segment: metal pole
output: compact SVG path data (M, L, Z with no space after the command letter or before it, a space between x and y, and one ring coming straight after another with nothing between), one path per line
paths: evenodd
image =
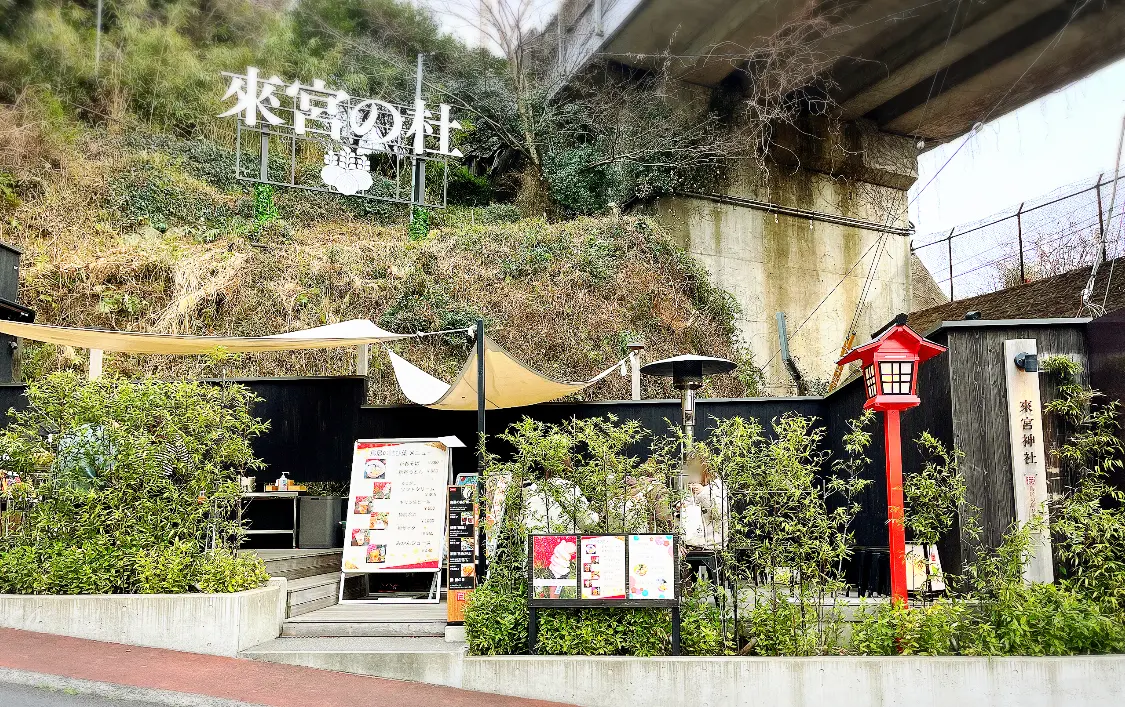
M414 218L414 207L423 205L425 201L426 186L425 161L420 154L413 154L413 181L412 205L410 217L412 223ZM422 99L423 60L425 55L418 53L417 58L415 102L416 108Z
M949 262L950 299L952 303L954 300L954 282L953 267L952 244L952 238L956 227L953 227L947 239Z
M485 454L484 441L486 429L486 377L485 354L485 331L483 319L478 319L476 326L477 384L477 490L479 499L483 499L486 490L484 477L485 463ZM483 500L478 503L479 510L477 521L477 547L481 549L478 555L478 583L487 577L488 558L486 556L486 539L483 522L485 506Z
M888 513L889 548L892 603L901 603L906 608L907 598L905 544L904 510L899 410L887 410L884 417Z
M265 123L261 125L260 138L260 172L259 176L260 180L264 182L268 181L268 163L269 135L267 131Z
M103 372L103 350L91 349L89 353L89 365L88 376L89 380L95 380L101 377Z
M1098 233L1105 234L1106 230L1106 220L1105 215L1101 210L1101 178L1105 176L1106 172L1101 172L1098 176L1098 184L1093 185L1093 190L1097 191L1098 197Z
M1099 231L1102 243L1102 260L1106 259L1105 234L1105 225L1103 211L1102 198L1100 188L1102 184L1102 180L1104 173L1100 173L1095 188L1096 191L1099 221Z
M1017 215L1017 227L1018 237L1019 257L1020 279L1020 284L1025 284L1027 281L1025 273L1025 268L1024 251L1022 233L1022 210L1025 202L1021 202Z
M476 325L477 385L477 422L478 444L478 470L483 472L484 464L484 452L482 440L486 430L486 376L484 320L479 318Z
M641 400L641 374L640 370L641 364L640 358L644 348L644 343L640 341L634 341L628 345L631 382L631 399L635 401Z
M103 7L103 0L98 0L97 7L95 50L95 77L98 76L100 65L100 49L102 29Z

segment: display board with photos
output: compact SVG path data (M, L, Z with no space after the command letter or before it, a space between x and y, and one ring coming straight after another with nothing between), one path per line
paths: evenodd
M477 585L477 530L478 513L476 475L462 483L448 487L447 520L448 533L447 564L447 620L451 623L463 623L465 607Z
M437 440L359 440L354 445L342 567L344 573L412 572L440 571L445 544L446 492L451 470L450 450L444 442Z
M529 602L530 606L551 607L609 605L645 607L678 605L677 561L679 547L676 535L646 533L642 534L532 534L528 542Z

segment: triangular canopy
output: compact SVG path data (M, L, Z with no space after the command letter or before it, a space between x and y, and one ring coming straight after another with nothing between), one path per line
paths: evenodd
M253 352L307 349L328 349L394 340L411 337L385 331L370 321L357 319L298 331L261 337L233 337L140 333L65 327L0 320L0 333L37 341L88 349L139 354L205 354L221 347L229 352Z
M605 377L619 366L620 361L587 382L571 383L557 381L534 370L515 358L495 342L485 336L485 357L486 409L495 409L521 407L558 399L582 390ZM477 356L475 348L453 384L448 384L422 370L388 349L388 353L401 389L408 399L420 405L443 410L477 410Z

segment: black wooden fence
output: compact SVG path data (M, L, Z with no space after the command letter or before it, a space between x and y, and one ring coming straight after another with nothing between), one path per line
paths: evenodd
M993 544L1015 516L1001 351L1004 338L1037 338L1041 356L1064 353L1092 365L1093 383L1125 397L1125 352L1121 318L1090 325L1089 347L1085 323L1077 320L948 323L930 335L951 350L921 368L918 390L923 406L905 412L902 419L904 473L908 474L922 463L913 440L927 430L948 446L963 448L970 502L981 508L986 540ZM365 406L364 378L349 377L238 379L262 398L254 413L270 422L271 430L255 441L255 453L269 465L258 481L276 478L283 472L295 481L343 481L348 478L353 441L363 438L458 436L467 446L452 455L457 473L475 470L476 412L436 411L418 406ZM715 420L739 416L767 422L788 412L817 417L825 426L827 448L835 459L843 457L842 440L848 421L860 413L864 397L862 381L856 379L824 398L811 397L698 400L697 438L707 439ZM637 420L654 434L661 435L680 422L679 400L553 403L487 413L487 433L494 435L525 415L545 422L613 415L622 420ZM874 481L860 499L863 509L853 526L858 545L886 545L886 500L882 419L876 416L869 463L861 474ZM0 410L26 405L22 384L0 385ZM959 565L964 554L956 532L939 547L947 567ZM1045 402L1055 395L1049 382L1042 388ZM493 441L490 448L498 454L507 453L503 445ZM1055 477L1051 490L1056 491L1061 480ZM644 457L646 448L632 451Z

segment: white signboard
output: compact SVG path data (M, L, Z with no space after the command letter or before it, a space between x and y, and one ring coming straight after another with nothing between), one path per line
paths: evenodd
M581 536L581 599L622 600L626 599L626 536L601 535L603 536Z
M445 442L437 440L422 441L360 440L354 444L342 571L346 573L366 573L440 570L445 543L446 493L451 467L450 449Z
M275 75L264 77L256 67L247 67L244 74L223 73L230 82L221 100L228 102L228 109L218 116L238 118L236 165L240 179L411 203L419 197L402 194L400 161L446 160L463 156L453 145L454 131L463 127L452 116L449 104L430 106L419 97L407 105L359 96L329 86L320 78L307 83L285 80ZM301 182L297 175L298 144L323 153L323 164L319 174L323 187ZM260 142L258 170L244 174L241 163L241 146L244 127ZM288 164L283 171L269 165L269 141L274 140L274 156L288 155ZM374 155L384 155L381 170ZM433 205L444 205L444 197Z
M674 553L674 535L628 535L628 553L629 575L628 600L658 599L663 600L676 598L675 588L676 582L676 559Z
M1006 373L1006 381L1016 520L1022 526L1038 515L1044 520L1042 528L1031 536L1031 555L1024 570L1024 579L1029 582L1053 582L1053 567L1051 543L1048 526L1048 498L1046 474L1047 462L1044 447L1042 423L1042 410L1038 372L1027 372L1016 366L1015 359L1019 353L1037 355L1036 339L1005 340L1003 350Z

